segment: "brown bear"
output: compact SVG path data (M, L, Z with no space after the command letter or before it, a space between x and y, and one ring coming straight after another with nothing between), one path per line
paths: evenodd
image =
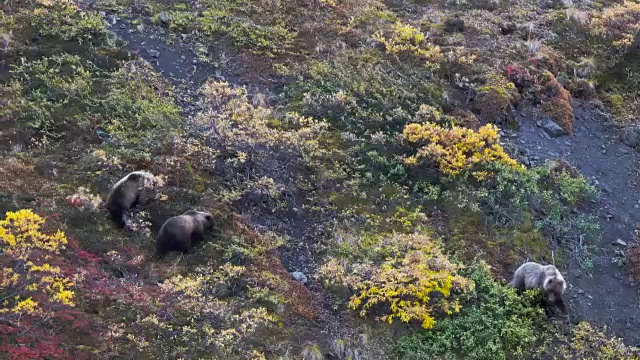
M209 212L189 210L181 215L170 218L164 223L158 233L156 240L156 250L155 255L158 259L162 257L167 253L173 251L179 251L183 253L189 253L197 243L203 240L205 230L209 230L213 228L213 217Z
M124 211L127 211L139 204L142 191L145 187L152 186L155 182L155 178L153 174L143 171L135 171L130 173L116 183L112 188L107 198L105 206L109 212L112 219L116 224L122 228L125 226L123 215Z
M526 262L517 269L512 280L509 284L521 291L532 289L541 289L544 294L544 299L547 305L555 305L563 314L567 315L567 310L563 299L563 295L566 289L566 282L557 268L553 265L543 265L533 262Z

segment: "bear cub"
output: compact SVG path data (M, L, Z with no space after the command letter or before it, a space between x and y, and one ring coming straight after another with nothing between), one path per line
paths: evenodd
M189 210L181 215L170 218L163 224L157 235L155 256L160 259L167 253L173 251L179 251L183 253L189 253L197 243L203 240L205 231L213 229L213 217L209 212L192 210Z
M130 173L118 181L112 188L107 198L105 206L108 211L112 219L120 228L124 228L126 224L123 219L123 213L138 205L140 202L141 195L145 187L154 187L154 175L148 172L142 171L135 171Z

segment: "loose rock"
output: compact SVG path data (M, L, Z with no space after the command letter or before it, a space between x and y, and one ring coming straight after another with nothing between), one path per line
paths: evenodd
M302 283L302 284L306 284L308 281L308 280L305 274L301 273L303 272L295 271L297 272L292 272L291 274L294 279Z
M160 56L160 52L156 50L152 49L148 49L147 52L149 55L155 58L159 57Z
M168 24L170 20L170 18L166 12L164 11L162 11L159 16L160 21L164 24Z
M549 118L545 118L541 123L541 126L545 132L553 138L556 138L565 135L567 135L567 132L555 122Z
M635 147L639 145L640 145L640 127L632 126L634 127L629 127L625 129L622 135L621 139L624 144L630 147Z
M612 242L613 245L617 245L625 247L627 246L627 243L624 241L620 239L615 240L617 241Z

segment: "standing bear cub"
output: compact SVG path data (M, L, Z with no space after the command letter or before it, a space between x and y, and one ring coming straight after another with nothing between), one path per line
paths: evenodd
M159 258L163 257L167 253L173 251L179 251L183 253L189 253L195 245L203 239L205 230L209 230L213 228L213 217L209 212L189 210L181 215L170 218L164 223L158 233L156 240L156 249L155 256Z
M563 299L563 295L566 289L566 283L563 277L557 268L553 265L543 265L533 262L526 262L517 269L510 284L521 291L532 289L541 289L544 294L544 298L547 305L555 305L563 314L567 315L567 310Z

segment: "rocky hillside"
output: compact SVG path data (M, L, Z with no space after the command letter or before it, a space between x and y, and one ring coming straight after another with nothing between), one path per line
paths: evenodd
M640 277L640 249L636 237L640 219L638 191L640 128L635 115L639 106L640 1L481 0L453 1L307 0L27 0L0 3L0 359L478 359L638 359L640 308L636 283ZM526 260L557 265L567 282L568 318L544 310L541 291L518 292L507 284L516 268ZM190 209L209 211L215 226L190 253L154 258L155 237L165 221ZM154 173L154 188L146 189L140 203L125 214L123 230L110 221L104 201L115 182L137 169Z

